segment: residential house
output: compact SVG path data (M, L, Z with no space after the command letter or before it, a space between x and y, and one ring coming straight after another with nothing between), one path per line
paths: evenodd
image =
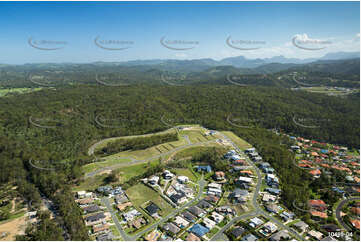
M212 169L210 165L206 165L208 166L197 166L195 167L197 171L198 172L202 172L200 171L207 172L208 173L212 171Z
M96 214L88 216L89 217L85 217L85 223L87 226L97 224L104 222L106 217L103 212Z
M189 178L186 176L178 176L177 179L178 182L182 184L185 184L189 182Z
M126 194L124 192L123 194L119 194L114 196L114 199L116 204L120 204L128 202L129 200Z
M258 239L259 238L252 234L248 234L240 239L242 240L240 241L257 241Z
M262 201L265 202L275 202L277 199L277 197L266 192L266 193L263 194L263 196Z
M230 206L221 206L216 208L216 212L217 212L223 215L234 215L232 216L236 215L236 213L234 209L229 207Z
M148 183L154 186L154 185L158 184L160 178L157 176L153 176L148 179Z
M217 223L219 223L223 221L224 220L224 216L223 216L218 213L214 211L213 211L211 215L211 218Z
M200 208L196 206L192 206L187 209L187 210L194 215L198 217L202 217L207 214L207 212Z
M291 212L283 211L280 215L280 216L283 220L285 222L289 221L293 219L294 219L295 215L295 214Z
M133 209L129 211L128 212L123 214L124 219L128 222L134 220L134 218L141 215L141 213L135 209Z
M222 171L218 171L216 172L215 172L214 176L215 180L220 181L224 180L225 178L225 173Z
M109 230L109 226L110 228L109 224L101 224L99 225L93 225L93 233L97 233L110 231Z
M83 209L85 213L91 213L98 212L100 210L99 206L94 204L95 205L86 206L88 207L83 207Z
M108 233L104 233L97 236L96 239L98 241L111 241L114 237L112 233L113 232L106 232Z
M205 197L204 200L206 201L214 204L218 202L219 198L219 197L213 195L209 195Z
M250 226L253 228L255 228L263 224L265 222L257 217L253 217L255 218L250 219L249 227Z
M276 232L278 228L275 224L270 221L268 222L262 227L265 232L269 234Z
M289 240L290 238L290 236L287 230L282 230L272 235L269 239L272 241L280 241Z
M159 208L156 204L152 203L146 207L145 210L147 211L149 215L153 217L154 216L159 214L157 214L159 209Z
M323 235L322 233L317 231L312 230L308 232L308 236L309 234L310 236L316 238L314 239L321 240L323 236Z
M211 220L208 218L204 218L203 221L203 223L205 226L206 227L210 230L216 225L216 222L212 220Z
M277 205L273 203L266 205L266 207L265 207L267 211L273 213L277 214L280 210L280 207Z
M186 239L186 241L201 241L201 239L194 234L193 233L189 233Z
M207 202L207 201L203 199L196 205L199 207L203 209L208 209L213 207L213 205Z
M245 203L247 200L248 195L249 197L249 192L246 190L244 190L237 188L231 193L230 192L229 199L231 200L235 203Z
M178 205L187 201L187 198L185 194L181 192L174 194L169 197L174 203L178 204Z
M327 210L327 205L324 201L320 200L309 200L309 206L313 209L320 211L324 211Z
M163 178L167 180L168 180L172 179L175 175L168 170L165 170L162 175L163 175Z
M281 190L280 189L272 188L267 188L264 190L270 193L270 194L278 196L279 194L280 196Z
M88 205L93 203L94 201L94 199L92 198L82 198L84 199L79 199L74 201L80 205Z
M188 221L192 223L196 221L197 220L197 216L195 216L189 212L188 211L184 211L182 214L183 218L184 218Z
M132 221L128 221L128 225L131 227L134 227L135 229L139 229L146 224L146 222L144 218L143 217L139 217L141 218L138 218Z
M196 236L201 237L205 235L205 234L209 232L209 229L207 227L203 226L200 224L196 224L192 226L189 231L196 235Z
M184 228L188 227L189 223L188 221L183 218L179 216L177 216L173 222L180 228Z
M252 178L246 177L244 177L240 176L235 182L237 185L246 184L248 185L252 183Z
M117 204L117 208L119 211L123 211L124 210L128 207L132 206L132 203L130 202L125 202L127 203Z
M162 228L168 233L173 236L177 234L180 230L180 228L179 228L173 223L168 223L164 224Z
M230 234L235 238L233 239L238 239L245 231L246 230L242 227L239 226L235 227L235 228L231 230Z
M153 231L146 236L145 235L145 240L148 241L157 241L158 239L161 235L160 231L158 231L157 229Z
M302 234L303 233L307 231L309 227L310 226L303 221L298 221L300 222L295 223L293 226L297 228L299 232L300 230Z

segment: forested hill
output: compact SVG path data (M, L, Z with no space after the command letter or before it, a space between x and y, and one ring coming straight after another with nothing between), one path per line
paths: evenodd
M34 206L40 206L40 192L54 201L64 225L72 240L88 240L87 230L84 225L79 208L75 205L71 191L71 186L82 178L81 166L90 162L96 162L93 157L87 157L87 148L99 139L117 136L123 136L161 131L177 124L200 124L211 129L224 130L231 130L257 147L261 153L280 173L281 178L287 186L283 190L283 199L289 207L296 197L304 200L308 198L307 188L302 171L293 165L291 154L282 146L279 137L263 128L280 128L286 132L356 148L359 144L359 98L354 96L340 98L304 92L294 92L286 89L207 85L178 87L170 86L133 85L118 87L96 86L80 86L45 89L35 92L23 94L16 94L0 98L0 183L14 182L17 186L21 195ZM51 228L58 227L53 224L41 224L48 227L46 234L41 230L20 239L45 240L49 237L59 239L62 234Z
M162 85L192 85L203 84L230 85L229 76L233 76L236 82L249 85L293 88L299 84L292 79L292 73L296 71L300 74L300 77L308 79L311 84L318 85L348 87L359 89L360 81L360 58L356 59L320 61L304 64L280 63L270 63L258 66L253 68L228 65L208 65L206 60L192 61L171 61L163 63L145 64L139 61L139 65L127 65L120 63L58 64L30 64L13 66L9 65L0 66L0 88L27 87L41 87L73 85L79 84L98 85L150 84Z

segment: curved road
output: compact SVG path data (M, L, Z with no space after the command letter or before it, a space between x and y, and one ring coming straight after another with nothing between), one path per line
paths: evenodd
M108 210L110 212L114 222L120 232L122 237L123 237L124 241L136 241L138 238L154 229L160 224L165 222L176 215L177 213L181 211L188 206L192 205L195 201L199 200L203 192L204 186L205 188L206 182L202 176L201 180L198 181L199 189L197 196L193 199L192 200L173 211L169 214L145 229L135 234L135 235L131 236L125 233L121 226L119 221L108 199L109 198L103 198L102 201L104 203Z
M250 216L262 215L270 220L276 224L283 229L287 231L298 239L304 241L305 239L296 232L296 231L285 225L270 215L260 207L257 200L261 186L262 182L262 176L260 171L256 165L252 162L249 159L245 154L245 156L249 164L251 164L254 169L256 170L257 176L257 183L253 196L252 203L256 210L252 212L246 213L234 218L225 226L213 236L211 240L217 240L221 235L224 232L229 228L235 223L242 219L246 218ZM243 154L244 154L232 140L227 136L224 134L220 133L218 134L222 135L225 140L229 142L238 153Z
M350 231L352 231L353 230L349 228L347 224L343 221L341 214L342 207L347 203L351 201L357 200L361 200L360 199L359 197L353 197L346 199L340 202L336 209L336 217L338 221L342 226L345 230Z
M131 157L123 157L119 159L132 159L132 161L118 164L106 167L101 168L95 171L91 172L85 174L85 177L91 177L96 175L106 170L113 170L121 167L138 164L147 162L158 158L162 158L165 156L182 149L194 146L197 146L210 143L216 142L216 140L212 140L201 142L195 143L191 143L191 142L188 137L189 136L184 136L184 137L187 142L187 144L175 148L171 150L151 157L141 160L137 160ZM96 146L94 146L94 145L91 148L93 153ZM105 141L103 140L96 143L98 145ZM111 138L110 138L106 140L113 139ZM88 153L89 154L90 150Z

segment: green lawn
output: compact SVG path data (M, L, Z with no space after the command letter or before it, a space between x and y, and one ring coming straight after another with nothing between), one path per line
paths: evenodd
M195 182L198 180L197 178L193 173L193 172L188 169L176 168L178 169L173 169L177 175L186 176L192 181Z
M156 192L150 188L143 184L138 184L134 186L133 186L126 190L126 193L133 204L135 206L140 210L140 206L146 202L151 201L154 203L161 209L160 214L163 216L169 214L172 210L172 208L170 204L166 201Z
M18 88L2 89L0 87L0 97L3 96L4 96L9 93L26 93L40 90L43 88Z

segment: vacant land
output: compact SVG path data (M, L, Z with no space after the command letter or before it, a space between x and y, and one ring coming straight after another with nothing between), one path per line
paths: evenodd
M224 131L220 132L228 136L239 148L243 150L246 149L251 148L252 146L244 140L235 135L233 132L229 131Z
M22 216L22 217L15 219L12 220L8 222L2 223L0 223L0 236L4 231L6 234L6 236L0 239L0 240L5 241L11 241L15 240L15 236L18 235L24 234L24 233L26 226L25 216Z
M163 216L166 215L172 211L172 208L170 204L166 201L155 191L143 184L139 184L134 186L133 186L126 190L126 194L127 194L131 202L138 208L140 208L140 206L146 202L151 201L157 205L161 210L161 212L160 212Z
M43 88L12 88L8 89L0 89L0 97L4 96L10 93L26 93L40 90Z

